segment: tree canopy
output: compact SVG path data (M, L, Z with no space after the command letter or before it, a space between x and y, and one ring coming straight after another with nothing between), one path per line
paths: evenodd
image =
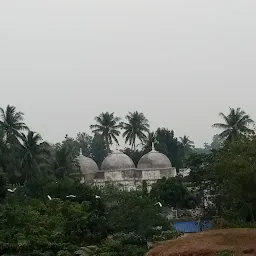
M238 136L243 135L254 134L254 131L249 126L255 122L250 118L251 117L239 108L233 109L235 108L229 108L229 112L226 116L223 112L219 113L219 115L224 121L224 123L217 123L213 124L213 127L218 128L224 130L219 135L221 138L229 140L229 141L237 138Z
M110 147L113 143L113 141L117 144L119 145L118 141L118 137L120 134L120 130L122 126L120 122L121 118L114 115L116 114L112 113L106 112L105 113L101 113L100 115L95 117L96 124L90 126L92 130L93 133L101 134L103 137L107 146L108 150L109 153L110 151Z
M137 137L141 142L145 142L146 138L146 133L150 132L149 131L149 124L148 120L144 115L143 113L140 113L136 111L134 112L129 112L129 113L126 117L126 118L128 122L127 123L123 122L121 127L125 130L123 134L126 144L128 141L130 146L131 145L134 151L136 146L135 142Z

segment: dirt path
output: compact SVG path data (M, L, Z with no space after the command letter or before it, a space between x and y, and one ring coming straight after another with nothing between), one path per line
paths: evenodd
M146 256L198 256L204 255L205 256L217 255L219 252L228 251L232 252L231 255L256 255L256 229L224 229L220 230L213 230L205 232L194 234L185 235L180 238L159 244L154 247Z

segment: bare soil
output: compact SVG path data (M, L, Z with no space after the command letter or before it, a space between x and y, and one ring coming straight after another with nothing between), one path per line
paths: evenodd
M256 256L256 229L221 229L219 230L213 230L195 234L191 234L181 237L177 239L164 242L156 244L153 249L148 252L147 256L210 256L219 255L224 252L228 251L230 255L238 256L242 255L246 255L250 256L254 255Z

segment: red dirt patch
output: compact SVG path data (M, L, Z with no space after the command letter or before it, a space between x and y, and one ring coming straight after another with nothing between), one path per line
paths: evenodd
M191 234L187 236L161 243L157 244L152 250L150 250L147 256L212 256L224 251L230 251L234 255L238 256L243 255L256 255L256 229L222 229L218 230L213 230L195 234Z

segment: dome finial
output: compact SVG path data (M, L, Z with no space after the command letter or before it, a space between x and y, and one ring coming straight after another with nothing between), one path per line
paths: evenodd
M82 150L82 148L80 148L80 155L83 155Z

